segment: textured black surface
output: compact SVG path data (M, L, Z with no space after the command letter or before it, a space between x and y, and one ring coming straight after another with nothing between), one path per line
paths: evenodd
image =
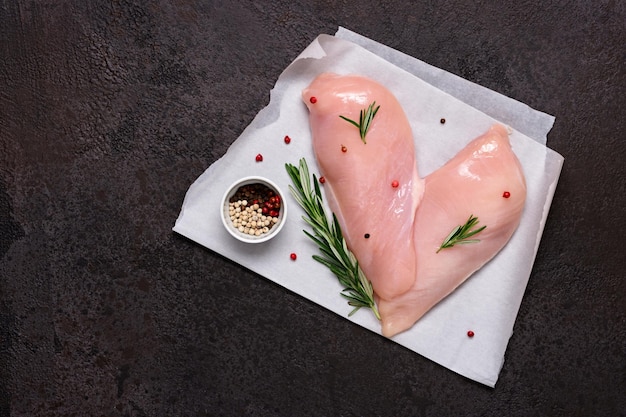
M626 416L626 291L624 254L626 59L626 4L622 1L449 1L311 1L111 1L103 2L13 0L0 2L0 416L444 416ZM269 92L280 73L319 33L333 33L340 25L557 116L548 144L567 159L497 387L488 389L350 323L170 231L189 184L223 153L269 99Z

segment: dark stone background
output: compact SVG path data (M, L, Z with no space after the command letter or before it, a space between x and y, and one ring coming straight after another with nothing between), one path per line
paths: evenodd
M626 3L622 1L448 1L298 1L104 0L5 0L0 5L0 416L624 416L626 412L626 351L625 212ZM320 33L333 33L340 25L557 116L548 144L565 157L565 164L530 281L495 390L479 385L361 328L171 232L188 185L222 154L268 101L269 92L282 70Z

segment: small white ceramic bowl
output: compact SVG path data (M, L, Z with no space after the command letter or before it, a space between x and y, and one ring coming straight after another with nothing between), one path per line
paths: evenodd
M223 197L221 203L221 216L223 224L227 231L234 237L242 242L251 243L261 243L273 238L279 233L285 223L287 213L287 209L285 196L277 185L267 178L256 176L248 176L236 181L228 188ZM260 184L267 187L280 197L281 201L278 217L279 221L271 227L269 231L258 236L247 234L238 230L234 225L229 214L229 204L230 200L236 193L240 187L252 184Z

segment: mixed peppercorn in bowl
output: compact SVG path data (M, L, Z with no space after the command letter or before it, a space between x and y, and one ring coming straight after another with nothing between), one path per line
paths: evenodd
M256 176L250 176L241 179L232 184L225 193L221 203L222 213L222 220L226 229L232 236L241 241L251 243L259 243L264 242L276 236L284 224L286 216L286 207L282 193L277 185L268 179Z

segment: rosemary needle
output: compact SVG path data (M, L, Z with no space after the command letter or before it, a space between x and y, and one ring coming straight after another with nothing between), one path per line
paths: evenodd
M355 126L359 129L360 136L364 144L366 144L366 135L372 121L379 109L380 105L376 107L376 102L374 101L369 105L367 109L360 111L359 122L357 122L346 117L341 115L339 117Z
M447 237L446 237L436 253L438 253L443 249L450 248L457 244L467 244L480 242L480 239L469 239L479 233L487 227L483 226L477 229L471 230L478 222L478 218L471 214L465 224L456 226Z
M316 177L312 175L312 184L306 160L301 158L298 167L288 163L284 165L294 185L289 187L292 195L305 212L304 221L312 227L313 233L306 231L303 232L318 245L322 255L313 255L313 259L321 263L330 269L344 287L341 294L354 309L349 313L349 317L363 307L372 309L375 317L380 320L380 316L375 303L372 285L361 269L356 258L348 248L336 216L332 212L332 221L330 221L323 205L323 200L320 188Z

